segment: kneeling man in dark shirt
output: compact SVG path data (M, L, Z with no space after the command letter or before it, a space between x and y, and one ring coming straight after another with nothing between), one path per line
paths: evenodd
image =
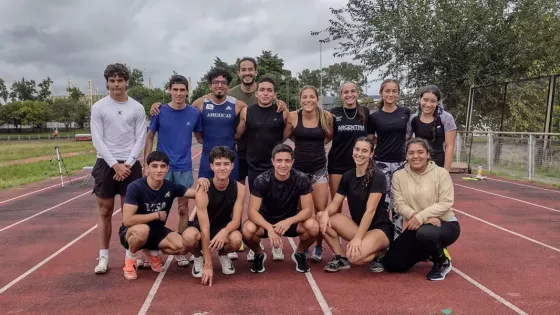
M299 237L300 243L296 250L292 255L292 259L296 264L296 272L309 272L309 266L304 252L315 240L319 233L319 226L317 221L312 217L313 213L312 186L309 177L303 173L292 168L294 160L292 148L285 144L277 144L272 151L272 162L274 168L259 175L254 181L248 208L248 220L243 223L242 230L244 243L256 253L251 271L261 273L265 271L264 264L266 256L259 244L261 238L269 238L274 248L282 247L282 237ZM298 210L298 203L301 203L301 209Z

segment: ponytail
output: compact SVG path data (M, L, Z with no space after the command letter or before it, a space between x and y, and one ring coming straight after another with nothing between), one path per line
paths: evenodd
M363 189L367 191L373 177L377 170L377 165L372 155L372 158L368 160L368 165L366 171L366 173L362 182ZM366 142L370 145L370 149L373 154L374 150L374 145L375 147L373 140L370 139L366 137L362 136L357 139L355 143L359 142L361 141Z

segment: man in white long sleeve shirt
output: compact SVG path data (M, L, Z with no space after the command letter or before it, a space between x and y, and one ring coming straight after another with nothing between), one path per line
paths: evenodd
M142 177L142 166L138 160L145 142L147 127L145 112L141 104L127 95L127 89L129 74L127 66L117 63L106 66L104 74L109 95L92 105L90 126L93 144L97 152L98 157L92 172L92 176L95 180L94 192L97 197L100 215L98 227L100 251L95 273L103 274L107 271L109 258L108 249L112 231L111 220L114 209L115 196L120 194L121 209L122 209L128 185L135 180Z

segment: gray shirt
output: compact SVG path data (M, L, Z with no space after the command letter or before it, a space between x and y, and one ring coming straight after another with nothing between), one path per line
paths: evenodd
M117 102L108 95L94 104L91 110L90 126L93 144L97 152L97 157L103 159L111 168L118 160L123 161L127 164L132 165L136 162L144 146L146 137L147 129L146 117L144 107L137 101L129 97L127 101L123 102Z

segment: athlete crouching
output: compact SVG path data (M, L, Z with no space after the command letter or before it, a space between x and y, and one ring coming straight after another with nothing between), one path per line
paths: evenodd
M255 255L251 271L261 273L265 271L264 264L266 256L259 244L261 238L269 238L274 248L282 247L282 237L299 237L300 242L296 250L292 255L292 259L296 264L296 272L309 272L309 266L304 252L316 239L319 233L319 224L313 217L313 201L311 193L313 189L309 177L303 173L292 168L294 160L292 148L285 144L277 144L272 151L272 159L273 169L266 171L255 178L248 208L248 218L242 226L242 231L244 243L255 252ZM298 211L298 202L301 202L301 210Z
M123 209L123 223L119 230L120 242L126 250L124 273L124 278L131 280L137 278L137 252L141 249L150 261L151 269L156 272L160 272L164 269L160 258L158 254L158 250L171 255L186 253L181 235L164 226L175 198L180 197L194 198L197 189L189 188L175 184L165 179L169 165L169 158L164 152L154 151L149 154L146 161L147 167L147 176L134 181L128 186Z
M196 214L183 234L183 242L189 252L193 253L194 259L192 275L198 278L202 277L202 284L212 284L213 271L211 251L217 250L223 274L230 275L235 273L235 269L228 255L238 250L241 246L242 238L240 228L245 196L245 186L230 177L235 161L235 152L226 146L216 146L209 153L209 165L214 175L210 180L210 185L207 192L201 189L196 192Z

